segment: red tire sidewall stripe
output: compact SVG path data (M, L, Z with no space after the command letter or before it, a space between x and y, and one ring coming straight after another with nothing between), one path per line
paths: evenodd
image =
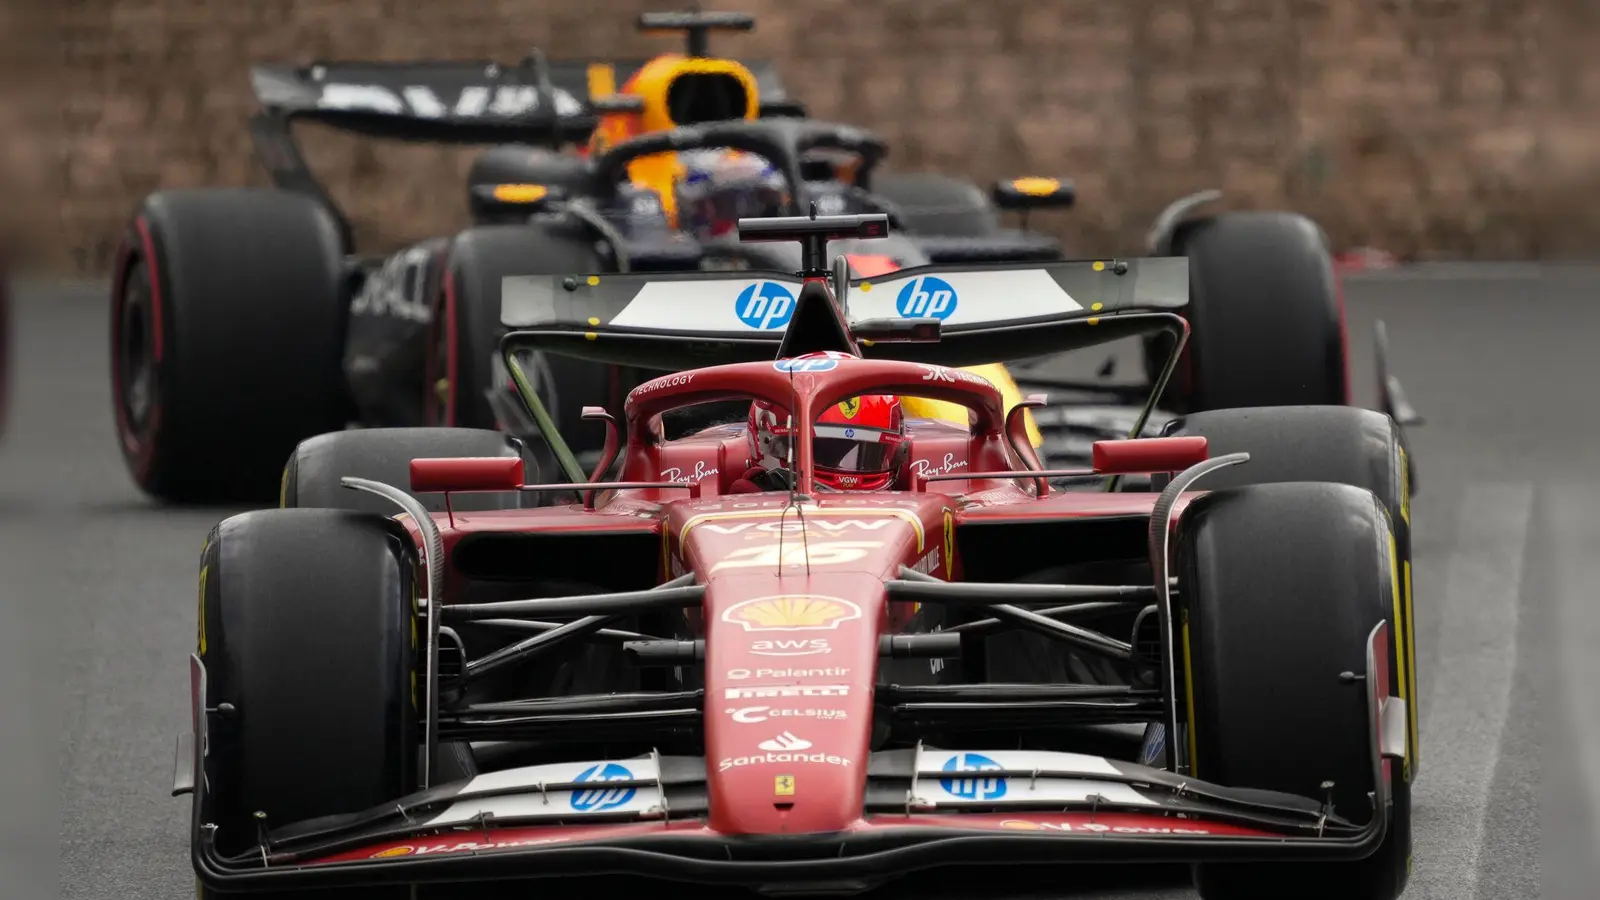
M457 306L456 299L457 292L454 265L447 265L444 275L444 315L446 334L446 375L448 382L448 389L445 400L444 425L448 427L455 427L457 415L458 356L458 333L456 317Z
M112 354L113 402L117 426L124 452L132 462L136 477L142 479L147 475L153 463L156 436L162 421L160 378L160 364L164 355L164 336L162 332L162 296L159 272L151 233L145 218L137 217L134 224L139 243L139 260L144 262L151 292L151 311L157 382L146 430L143 436L136 434L127 415L122 379L121 346L122 313L128 276L134 263L134 249L126 239L120 245L115 264L113 288Z

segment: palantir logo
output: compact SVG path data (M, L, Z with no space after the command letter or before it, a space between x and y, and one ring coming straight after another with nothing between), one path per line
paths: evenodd
M897 311L901 317L947 319L956 310L958 299L954 288L945 280L930 275L910 280L901 290L896 301Z
M948 793L961 799L990 801L1002 798L1007 793L1007 779L990 777L948 777L940 779L940 786ZM949 773L968 772L1001 771L1002 767L989 757L974 753L961 753L953 756L942 766L942 770Z
M767 281L754 283L742 291L736 299L736 312L740 320L749 327L761 330L770 330L782 328L788 324L795 308L795 297L789 289L780 283Z
M571 807L580 812L598 812L618 808L630 802L636 796L636 788L630 786L619 788L600 787L573 791L571 795ZM634 777L630 770L616 763L607 763L602 765L598 764L583 771L574 781L581 783L599 783L619 781L633 781Z

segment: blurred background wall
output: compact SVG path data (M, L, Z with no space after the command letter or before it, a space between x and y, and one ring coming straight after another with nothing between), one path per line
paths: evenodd
M1576 64L1593 55L1559 38L1576 32L1586 0L716 0L704 6L756 13L755 33L714 37L713 52L772 60L812 115L870 126L891 142L890 167L967 173L981 180L1020 174L1064 175L1077 180L1079 207L1041 220L1083 253L1136 251L1141 233L1164 204L1187 191L1220 186L1234 207L1290 207L1317 217L1341 249L1366 244L1420 258L1531 258L1594 242L1600 232L1577 191L1594 126L1561 112L1592 87ZM142 194L168 186L263 184L247 135L250 62L350 58L467 57L516 61L534 44L554 57L642 56L679 47L676 39L638 36L632 18L643 9L679 9L681 3L625 0L15 0L57 16L66 63L58 93L65 129L61 152L50 161L61 184L59 270L89 275L103 272L126 218ZM365 251L453 228L466 221L462 178L471 152L383 144L327 133L306 134L307 157L350 211Z

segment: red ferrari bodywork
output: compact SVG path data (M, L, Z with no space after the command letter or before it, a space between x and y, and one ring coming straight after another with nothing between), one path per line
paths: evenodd
M631 531L660 535L662 582L691 571L706 589L698 619L705 638L705 736L710 830L727 836L835 832L861 827L880 636L902 630L914 612L912 604L889 602L884 585L903 567L950 581L961 575L954 530L975 520L1150 515L1155 493L1062 492L1038 496L1032 480L984 475L1026 469L1004 434L1005 418L998 389L967 371L917 363L840 359L821 372L789 372L772 363L735 364L663 377L638 387L628 397L625 420L629 441L620 481L694 484L700 497L667 487L603 492L592 511L579 506L435 515L448 557L460 539L481 532L592 531L610 534ZM797 493L729 494L728 487L751 463L748 440L741 426L715 428L668 443L654 437L658 415L684 405L751 396L796 407L798 421L809 421L830 405L868 391L926 396L967 405L974 415L970 430L923 420L909 424L910 461L906 482L893 491L819 494L802 466ZM1102 444L1107 461L1182 469L1205 450L1192 439L1152 439ZM788 705L792 717L741 724L739 710ZM481 472L463 473L458 488L482 491ZM801 430L799 458L809 458L810 431ZM964 473L975 477L929 481L926 477Z

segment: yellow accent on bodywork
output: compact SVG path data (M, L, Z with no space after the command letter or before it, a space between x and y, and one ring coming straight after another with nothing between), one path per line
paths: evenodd
M934 419L965 427L969 426L969 412L966 407L954 403L915 397L907 397L902 400L904 412L908 417ZM1018 386L1002 363L963 367L962 370L982 376L996 386L1001 393L1003 405L1007 413L1024 399ZM1024 421L1030 443L1036 448L1042 445L1042 438L1030 410L1024 410Z
M208 647L206 632L206 608L205 599L209 565L202 567L199 578L198 597L198 633L197 642L199 655L204 658Z
M1187 610L1182 615L1181 632L1186 701L1186 716L1185 727L1187 740L1189 775L1197 775L1196 759L1197 755L1196 721L1193 671L1190 644L1190 633ZM1177 740L1174 734L1174 745Z
M1393 617L1394 627L1390 629L1400 693L1400 698L1410 707L1411 701L1409 684L1414 681L1409 665L1414 665L1414 659L1408 664L1407 644L1409 640L1409 623L1404 615L1405 607L1401 587L1401 574L1395 537L1392 528L1388 535ZM1402 774L1405 781L1411 781L1410 767L1416 748L1416 734L1413 727L1408 727L1408 740L1407 755Z
M280 481L280 508L287 508L287 504L286 500L287 494L287 486L290 469L290 465L286 464L283 470Z
M1417 675L1417 659L1415 639L1415 621L1412 603L1412 586L1411 563L1407 559L1403 564L1406 650L1409 664L1405 673L1408 684L1408 697L1418 698ZM1408 701L1410 740L1407 764L1407 775L1414 776L1415 762L1420 756L1419 702Z
M1410 523L1409 508L1410 491L1408 462L1405 451L1402 447L1397 449L1399 458L1400 490L1400 516L1409 528Z
M608 63L591 63L587 68L587 87L590 100L596 100L610 97L616 93L615 70L614 66Z

